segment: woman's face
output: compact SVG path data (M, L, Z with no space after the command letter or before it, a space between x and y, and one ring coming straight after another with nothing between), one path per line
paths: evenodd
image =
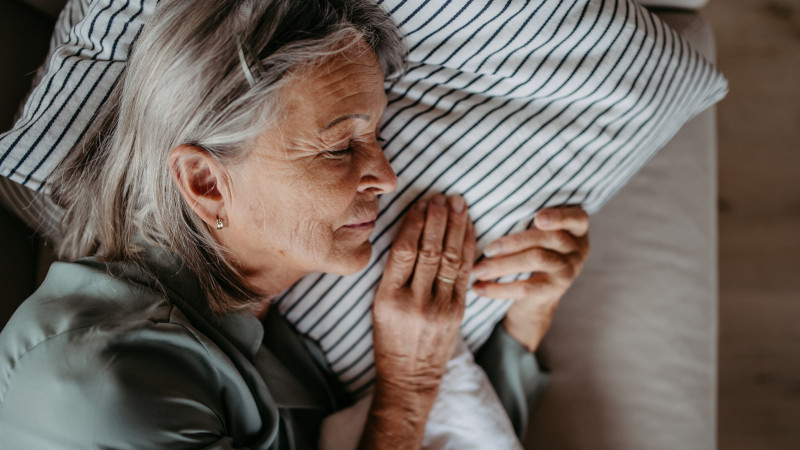
M225 228L218 234L224 246L233 251L246 275L259 285L258 278L291 277L317 271L344 274L354 273L366 266L371 254L370 237L378 211L378 196L396 189L396 178L377 140L378 127L387 101L383 87L383 75L374 52L364 44L332 58L319 67L294 74L279 93L286 109L277 124L260 135L244 161L229 167L231 194L226 206Z

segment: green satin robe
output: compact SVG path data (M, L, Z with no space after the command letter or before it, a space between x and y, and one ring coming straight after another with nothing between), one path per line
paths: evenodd
M232 313L220 318L207 310L193 274L163 255L145 271L129 263L102 264L92 259L54 264L42 286L21 305L0 335L0 446L4 449L78 449L101 448L159 449L207 448L316 449L321 419L346 404L316 345L296 332L277 312L270 312L263 323L250 313ZM531 355L498 327L476 359L483 365L510 415L518 433L523 433L530 405L546 379Z

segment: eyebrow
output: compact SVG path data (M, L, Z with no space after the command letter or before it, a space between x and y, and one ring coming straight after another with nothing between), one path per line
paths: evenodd
M355 119L359 119L367 121L371 121L371 116L364 114L348 114L335 119L319 131L325 131L331 128L341 122L346 120Z

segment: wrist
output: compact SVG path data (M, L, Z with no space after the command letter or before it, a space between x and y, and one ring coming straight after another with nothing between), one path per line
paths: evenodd
M403 412L408 420L425 422L438 393L440 380L421 382L398 382L394 380L387 380L379 377L375 385L372 408L377 411Z
M535 320L531 317L527 317L522 320L515 316L511 315L507 315L504 320L502 325L507 333L532 353L536 351L544 336L549 326L550 321L542 318Z
M438 384L434 390L402 387L390 382L378 379L376 385L373 398L364 432L361 441L360 449L419 449L422 443L426 422L438 391Z

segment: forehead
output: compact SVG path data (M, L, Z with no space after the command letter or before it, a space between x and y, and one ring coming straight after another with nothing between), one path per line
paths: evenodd
M280 94L286 118L323 131L331 122L348 115L373 117L382 114L386 101L383 86L383 74L378 60L375 54L367 44L362 42L334 55L311 67L300 69L290 74L290 78L281 89Z

